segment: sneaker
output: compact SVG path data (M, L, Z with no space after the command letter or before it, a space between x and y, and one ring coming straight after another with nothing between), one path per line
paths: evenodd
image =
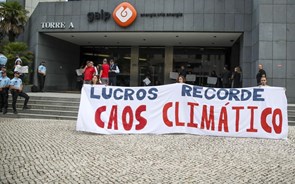
M18 114L18 113L15 109L13 112L14 114Z
M7 113L7 109L4 109L3 112L3 114L6 114Z
M30 109L28 106L24 106L23 109L23 110Z

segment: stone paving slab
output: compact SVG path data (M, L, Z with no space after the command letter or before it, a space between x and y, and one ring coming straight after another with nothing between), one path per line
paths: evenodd
M225 183L295 183L295 127L289 127L289 133L288 140L277 140L246 138L230 138L192 135L184 134L156 135L100 135L75 131L76 121L60 120L18 119L0 118L0 183L125 183Z

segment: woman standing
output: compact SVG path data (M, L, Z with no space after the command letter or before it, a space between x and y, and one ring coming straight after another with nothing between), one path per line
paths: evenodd
M235 67L234 72L232 76L232 87L235 88L241 88L242 86L242 74L241 69L238 65L238 67Z

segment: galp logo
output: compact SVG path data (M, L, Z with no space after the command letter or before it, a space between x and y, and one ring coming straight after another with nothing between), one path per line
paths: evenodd
M118 25L122 27L126 27L132 24L136 18L137 17L137 13L135 9L131 4L127 2L123 2L117 6L113 12L113 18Z

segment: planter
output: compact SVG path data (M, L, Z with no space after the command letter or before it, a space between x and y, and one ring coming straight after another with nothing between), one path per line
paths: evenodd
M25 93L30 92L31 92L31 89L33 85L31 84L27 84L23 86L23 92L27 92Z

